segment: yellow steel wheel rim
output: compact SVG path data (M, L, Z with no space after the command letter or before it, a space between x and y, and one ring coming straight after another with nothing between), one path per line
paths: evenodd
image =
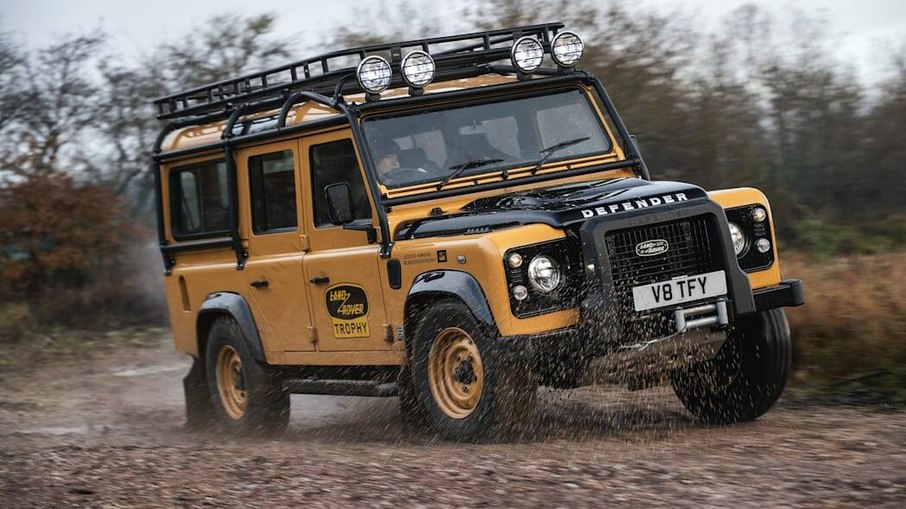
M216 367L216 375L219 395L223 407L227 415L234 420L240 420L244 416L247 403L247 394L241 359L237 351L230 346L224 345L218 353Z
M471 415L478 406L482 393L484 376L480 353L476 344L469 334L462 329L451 327L440 332L435 339L430 350L428 364L428 374L429 384L435 401L440 409L451 418L462 419Z

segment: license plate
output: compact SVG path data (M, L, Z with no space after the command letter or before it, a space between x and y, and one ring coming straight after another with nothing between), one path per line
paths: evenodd
M636 311L643 311L727 294L725 271L716 271L710 273L678 278L668 281L638 286L633 288L634 306Z

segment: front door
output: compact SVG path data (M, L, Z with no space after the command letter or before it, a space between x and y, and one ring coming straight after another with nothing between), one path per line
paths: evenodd
M318 349L323 351L390 350L389 334L379 273L379 244L369 244L366 233L362 231L348 230L331 222L324 188L332 183L345 182L351 187L356 222L377 224L376 216L364 184L364 176L348 129L305 138L301 143L306 179L306 227L309 233L310 249L304 259L304 275L308 286L314 324L317 334Z
M249 216L243 219L249 223L249 256L245 268L255 319L265 347L277 351L314 351L314 331L311 323L307 294L303 281L304 238L300 229L304 217L299 180L301 164L298 155L298 142L292 141L242 150L238 155L242 185L248 186L250 199Z

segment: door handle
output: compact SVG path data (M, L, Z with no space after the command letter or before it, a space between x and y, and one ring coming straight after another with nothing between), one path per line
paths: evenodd
M329 277L325 276L318 276L320 277L315 277L310 279L310 282L316 285L320 285L329 283Z
M269 285L269 281L265 279L260 279L262 280L256 280L251 283L251 286L255 288L261 289L262 288L267 288Z

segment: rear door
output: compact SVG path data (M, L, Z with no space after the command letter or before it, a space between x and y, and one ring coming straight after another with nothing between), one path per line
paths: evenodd
M250 203L248 260L245 269L257 324L266 348L281 351L314 351L314 336L303 273L303 265L305 238L300 227L305 219L299 183L301 166L296 140L243 150L239 154L240 166L246 170L240 173L249 189Z
M301 142L306 190L305 226L309 235L310 249L304 259L304 272L309 291L314 326L317 332L319 351L343 351L390 350L390 344L387 340L389 334L378 267L379 257L379 244L368 244L366 232L349 230L331 223L324 189L327 185L338 182L348 182L352 191L356 221L376 225L376 215L365 188L364 176L348 131L337 131L304 138Z

